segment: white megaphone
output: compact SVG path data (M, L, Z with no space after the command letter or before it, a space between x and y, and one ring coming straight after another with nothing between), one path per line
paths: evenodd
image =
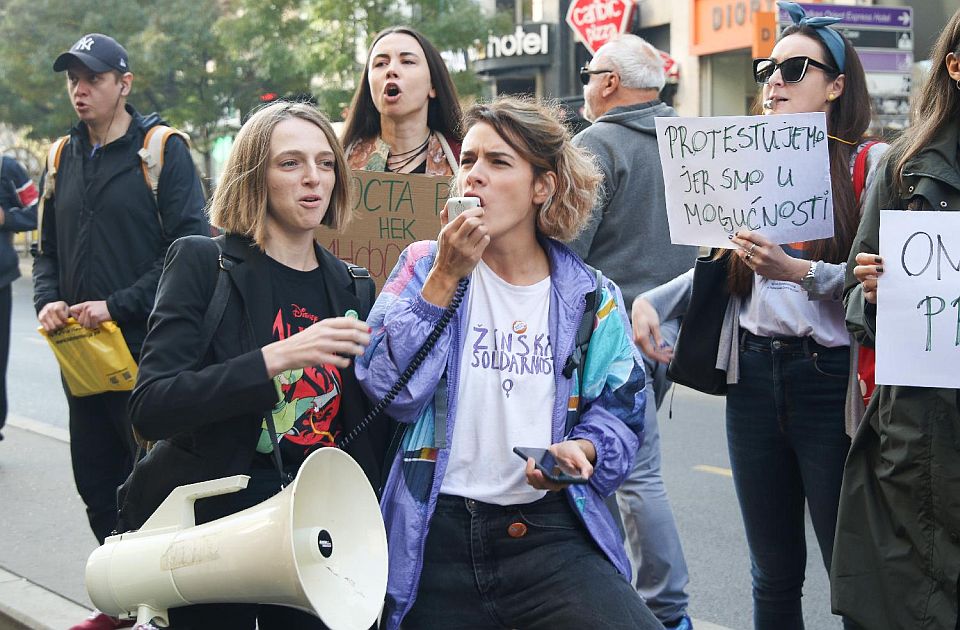
M377 619L384 601L387 578L387 542L377 499L361 468L350 456L335 448L322 448L307 457L294 482L277 495L253 507L203 525L194 526L194 500L244 489L250 477L242 475L177 487L138 531L112 536L88 558L85 583L90 597L98 609L110 615L168 627L168 608L205 603L254 603L283 605L314 613L332 630L367 630Z

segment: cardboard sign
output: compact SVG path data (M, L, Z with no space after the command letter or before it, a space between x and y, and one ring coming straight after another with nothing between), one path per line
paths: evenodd
M884 262L878 286L876 345L876 380L877 384L960 388L960 372L957 367L960 356L960 212L925 212L881 211L880 252Z
M369 270L379 291L395 265L403 249L412 242L423 240L435 240L441 227L439 216L450 193L452 177L409 175L382 172L352 171L351 176L351 200L354 210L354 219L342 234L322 226L316 233L317 241L342 260L364 267Z
M833 208L825 114L815 113L754 116L686 118L666 117L655 119L659 150L663 172L671 240L676 244L731 248L728 236L741 229L758 231L777 244L814 240L834 236Z

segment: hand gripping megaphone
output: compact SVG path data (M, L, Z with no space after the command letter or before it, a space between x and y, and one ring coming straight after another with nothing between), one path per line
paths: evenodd
M86 586L93 604L107 614L168 627L168 608L205 603L254 603L283 605L311 612L333 630L365 630L375 623L383 605L387 578L387 547L385 531L376 496L358 464L340 449L322 448L307 457L293 483L273 497L253 507L196 527L193 507L196 499L245 489L249 477L242 475L177 487L138 531L112 536L87 559Z

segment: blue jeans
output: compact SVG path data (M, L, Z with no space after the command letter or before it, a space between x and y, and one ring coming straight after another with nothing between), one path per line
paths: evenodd
M657 630L663 628L632 587L596 545L562 493L550 493L541 500L525 505L497 506L449 495L441 495L430 525L418 591L413 608L402 621L403 630L444 628L470 630L513 628L553 630L595 628L633 630Z
M668 498L661 472L661 454L657 410L671 384L666 375L666 366L644 357L646 376L646 400L644 442L637 453L634 466L628 478L618 490L617 497L628 545L631 561L636 578L634 583L637 590L660 621L666 623L674 622L687 612L689 598L685 590L689 581L688 572L675 520ZM661 333L668 346L674 346L679 330L679 319L662 322Z
M843 469L850 442L844 430L844 406L849 363L849 347L825 348L806 338L762 338L744 332L741 339L739 383L729 386L726 411L728 445L733 476L751 556L755 630L803 630L801 599L806 563L804 508L808 506L824 565L829 573Z

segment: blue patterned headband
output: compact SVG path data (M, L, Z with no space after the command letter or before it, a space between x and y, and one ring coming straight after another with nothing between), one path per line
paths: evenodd
M808 26L814 29L817 34L829 50L836 61L839 70L842 74L845 69L845 45L842 35L828 26L842 21L842 18L828 16L808 18L803 7L794 2L779 1L777 5L787 11L795 25L802 26Z

